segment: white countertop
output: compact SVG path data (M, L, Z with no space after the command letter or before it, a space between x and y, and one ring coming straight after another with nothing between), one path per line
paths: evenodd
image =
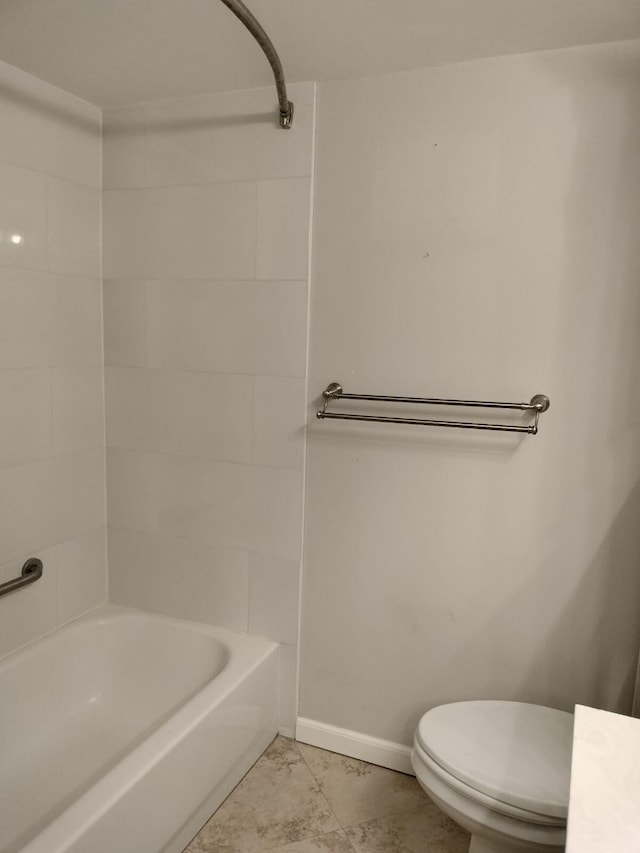
M640 853L640 719L633 718L578 705L575 710L574 734L566 853Z

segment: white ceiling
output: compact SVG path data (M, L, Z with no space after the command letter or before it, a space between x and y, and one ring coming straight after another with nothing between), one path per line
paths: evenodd
M103 107L162 98L267 85L272 82L269 66L256 43L220 0L0 0L0 58ZM288 81L321 80L366 76L476 58L591 43L640 38L640 0L246 0L278 48Z

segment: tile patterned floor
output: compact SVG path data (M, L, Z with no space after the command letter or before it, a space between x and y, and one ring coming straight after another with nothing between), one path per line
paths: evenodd
M468 853L469 836L441 812L426 796L414 778L278 736L259 760L189 845L185 853L345 853Z

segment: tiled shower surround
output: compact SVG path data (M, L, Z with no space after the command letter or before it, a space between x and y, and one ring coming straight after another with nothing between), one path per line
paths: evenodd
M100 110L10 66L0 62L0 368L0 583L19 575L25 558L36 555L44 561L44 576L35 585L0 600L0 656L52 630L100 603L106 598L104 435L100 234Z
M263 90L189 98L104 112L103 238L110 597L115 602L268 636L281 643L282 730L292 732L295 721L295 677L302 519L308 294L308 253L315 86L304 84L290 88L296 111L295 128L285 132L275 125L273 91Z

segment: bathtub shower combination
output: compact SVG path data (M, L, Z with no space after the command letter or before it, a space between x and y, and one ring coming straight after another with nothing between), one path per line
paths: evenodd
M264 750L277 733L277 644L257 637L104 604L90 614L3 659L0 670L0 851L13 853L180 853Z
M278 731L278 643L212 626L106 605L5 657L0 665L0 853L180 853L273 739ZM264 29L240 0L222 0L258 41L273 69L279 102L278 123L283 130L292 127L293 105L288 99L281 62ZM27 560L20 576L0 585L0 596L17 592L40 579L44 568L38 558Z

